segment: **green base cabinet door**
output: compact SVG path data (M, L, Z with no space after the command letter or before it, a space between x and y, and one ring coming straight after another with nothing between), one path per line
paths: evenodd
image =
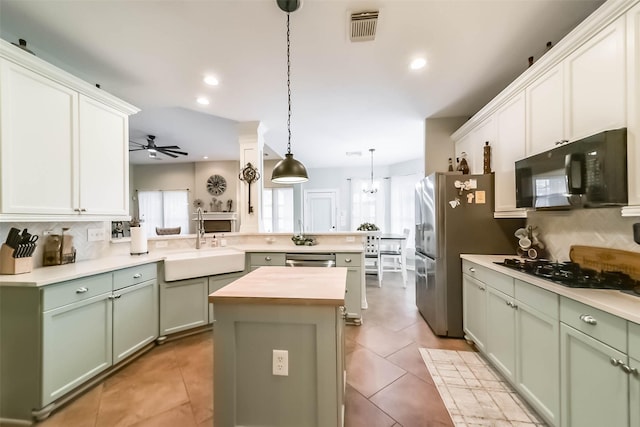
M46 405L62 396L112 365L112 301L108 292L76 303L63 306L43 313L43 343L42 356L43 360L42 393L42 404Z
M114 292L113 315L113 351L114 365L155 340L158 336L159 323L158 310L158 288L156 279L118 290Z
M561 427L624 427L629 425L628 376L619 366L628 359L625 354L561 322L560 328L561 334Z
M496 368L512 383L515 379L515 343L516 305L513 298L489 286L487 289L487 330L486 351L488 357Z
M473 342L480 351L485 351L486 329L486 285L474 278L464 274L462 279L463 283L463 322L465 338Z
M160 284L160 335L166 335L201 326L207 325L209 317L208 302L208 277L202 277L202 278L183 280L172 282L168 282Z

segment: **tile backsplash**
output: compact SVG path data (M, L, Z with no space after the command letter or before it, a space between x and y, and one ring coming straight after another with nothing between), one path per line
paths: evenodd
M78 222L66 223L62 222L58 223L50 222L26 222L24 223L0 223L0 240L3 244L9 231L13 227L22 230L26 228L30 234L39 236L36 250L33 255L33 267L41 267L43 263L43 247L46 240L45 231L52 231L52 234L61 234L63 226L69 228L64 234L73 236L73 244L76 249L76 261L95 259L110 254L112 250L110 242L111 231L110 227L110 223L102 222ZM105 228L105 241L88 242L88 229L93 228Z
M569 260L569 252L571 245L581 245L612 248L636 252L640 252L640 247L633 239L633 224L640 221L640 217L622 217L620 208L583 209L567 211L537 211L528 213L527 224L538 228L539 234L538 238L546 245L547 257L553 260L564 261Z

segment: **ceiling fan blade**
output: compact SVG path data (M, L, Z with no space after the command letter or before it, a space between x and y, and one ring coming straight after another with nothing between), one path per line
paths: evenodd
M172 145L174 146L156 146L156 149L180 149L180 147L178 146Z
M136 151L143 151L147 149L145 148L136 148L134 149L129 149L129 152Z
M129 141L130 144L134 144L142 147L146 147L146 145L145 144L134 141Z
M171 153L183 155L188 155L188 153L186 152L173 150L169 149L170 150L164 149L158 149L158 151L167 153Z
M167 152L163 150L158 150L158 152L169 156L175 158L179 157L178 156L173 154L169 152Z

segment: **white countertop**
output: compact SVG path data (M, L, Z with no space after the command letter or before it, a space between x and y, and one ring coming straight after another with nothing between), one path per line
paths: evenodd
M518 258L518 255L484 255L462 254L461 258L509 276L518 279L568 298L575 300L615 315L627 320L640 324L640 297L627 294L619 291L611 290L572 288L560 285L550 281L503 266L495 264L495 262L502 262L506 258Z
M167 255L195 250L194 248L159 251L153 251L145 255L121 255L81 261L74 263L56 266L39 267L28 273L13 275L0 275L0 286L14 286L37 287L125 268L155 262L163 261ZM330 244L320 244L313 246L297 246L292 242L288 244L249 243L230 245L226 247L246 252L280 252L297 253L336 252L363 253L363 247L361 243ZM206 246L200 250L204 251L217 249Z

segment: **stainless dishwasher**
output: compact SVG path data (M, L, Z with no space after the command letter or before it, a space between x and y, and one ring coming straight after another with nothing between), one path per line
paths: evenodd
M336 257L335 253L285 253L285 265L288 267L336 267Z

